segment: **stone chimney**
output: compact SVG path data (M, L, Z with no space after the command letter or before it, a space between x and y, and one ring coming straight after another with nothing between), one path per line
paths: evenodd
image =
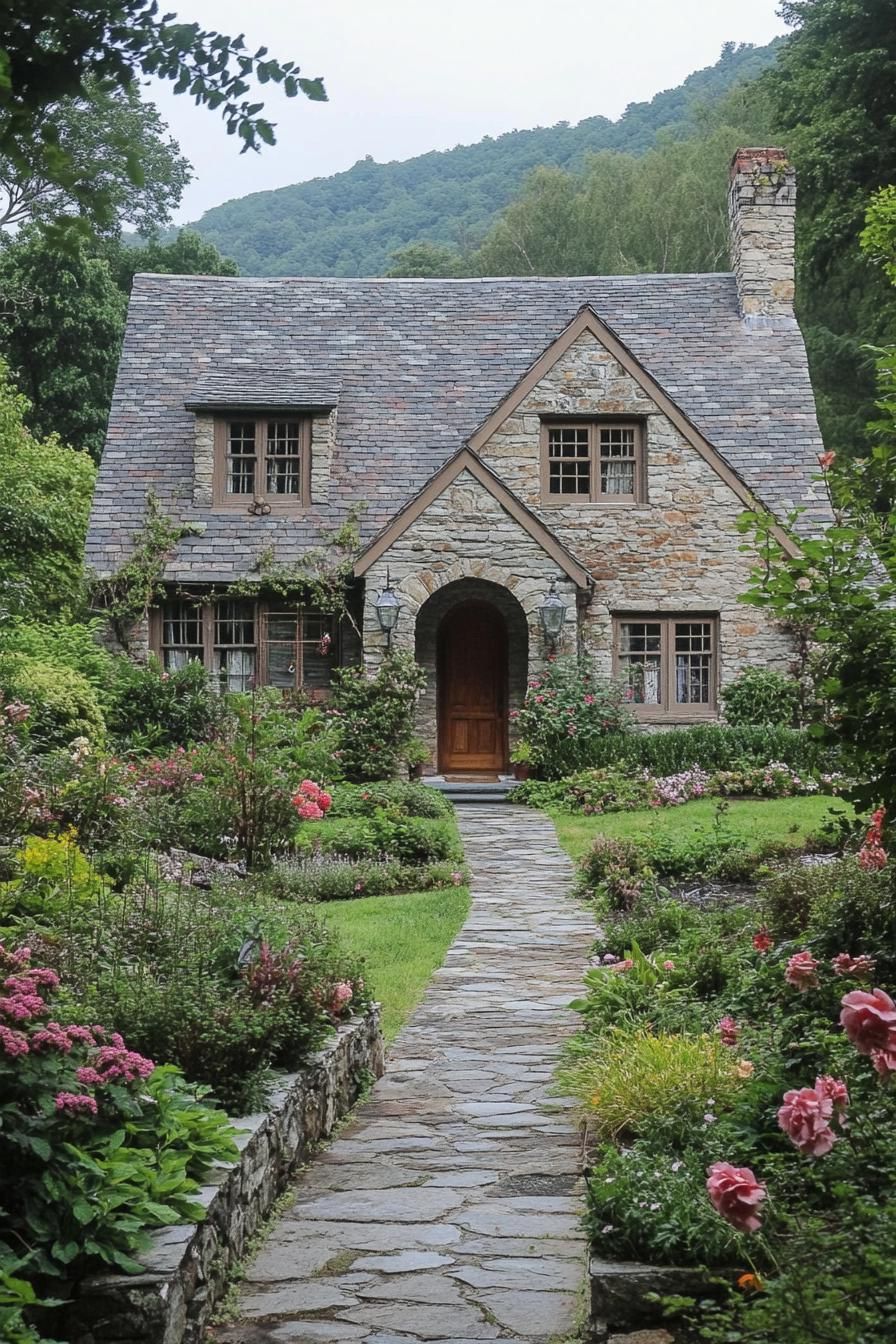
M732 267L735 272L741 313L745 316L793 316L796 178L794 170L782 148L739 148L732 158L728 200Z

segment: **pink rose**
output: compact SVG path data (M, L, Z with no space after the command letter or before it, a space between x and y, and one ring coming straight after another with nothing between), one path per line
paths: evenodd
M842 976L851 975L859 977L869 975L875 970L875 959L863 953L855 957L848 953L844 952L833 957L831 964L835 974Z
M887 1050L896 1036L896 1004L883 990L875 989L870 992L855 990L845 995L841 1000L840 1021L849 1039L860 1054L869 1055L876 1050Z
M809 1156L818 1157L829 1153L836 1139L830 1125L833 1109L833 1100L810 1087L788 1091L784 1097L784 1103L778 1111L778 1123L801 1153Z
M757 1180L751 1168L737 1168L726 1162L718 1162L709 1167L706 1186L713 1208L734 1227L739 1231L754 1232L760 1228L761 1222L758 1210L767 1193L765 1186Z
M819 963L812 956L810 952L804 950L791 957L788 961L785 976L786 982L803 992L818 986L817 968Z
M871 1050L871 1060L875 1069L882 1078L887 1079L896 1072L896 1031L889 1038L886 1047Z
M844 1112L849 1103L849 1097L846 1085L842 1080L836 1079L829 1075L815 1077L815 1090L818 1094L831 1100L835 1111Z
M615 972L626 972L632 969L634 964L633 959L624 959L614 963L611 968Z

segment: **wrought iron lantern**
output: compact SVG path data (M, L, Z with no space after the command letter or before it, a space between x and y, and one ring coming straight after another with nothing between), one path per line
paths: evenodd
M386 587L378 594L374 604L380 628L386 636L387 647L391 647L391 638L398 621L401 609L401 605L392 586L388 569L387 568Z
M552 580L549 592L545 597L539 609L540 618L546 641L555 646L562 633L566 615L567 607L556 591L555 584Z

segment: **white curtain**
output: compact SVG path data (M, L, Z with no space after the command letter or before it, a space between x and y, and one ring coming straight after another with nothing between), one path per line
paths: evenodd
M605 495L630 495L634 493L634 463L626 460L605 461L602 465L603 485L603 491Z

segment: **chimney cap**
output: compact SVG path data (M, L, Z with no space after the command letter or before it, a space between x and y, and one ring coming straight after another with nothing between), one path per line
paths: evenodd
M777 164L786 165L789 161L787 152L782 147L743 147L736 150L731 160L730 173L732 178L739 173L751 173L761 166Z

